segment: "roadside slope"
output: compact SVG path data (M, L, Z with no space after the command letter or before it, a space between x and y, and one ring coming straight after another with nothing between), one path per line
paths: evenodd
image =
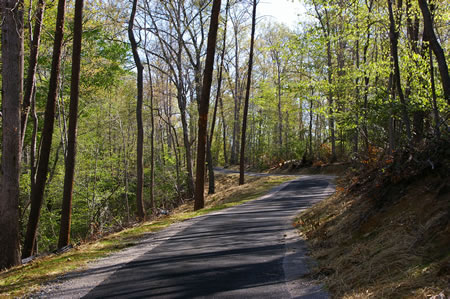
M314 256L319 262L312 276L322 279L336 298L429 298L442 293L450 297L450 179L449 166L450 148L446 143L434 145L416 154L400 153L393 159L389 159L359 173L354 173L341 179L338 185L336 194L300 215L296 223L298 227L309 241Z

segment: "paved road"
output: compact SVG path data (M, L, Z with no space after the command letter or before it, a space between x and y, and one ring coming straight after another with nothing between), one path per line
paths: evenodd
M94 265L86 272L72 274L65 278L62 283L49 287L40 297L72 298L76 297L93 298L269 298L327 298L327 294L303 276L308 273L308 261L304 242L300 240L292 225L293 217L306 208L334 193L333 176L302 176L275 189L261 199L225 210L186 221L153 235L139 245L126 250Z

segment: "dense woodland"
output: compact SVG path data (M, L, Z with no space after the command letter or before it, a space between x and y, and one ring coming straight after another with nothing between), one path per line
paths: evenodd
M20 264L20 259L86 240L156 216L162 210L169 210L195 197L195 209L201 208L204 191L214 193L213 166L241 165L241 171L248 167L264 169L292 159L303 166L345 161L371 162L377 152L388 155L403 149L413 150L434 139L449 137L450 80L448 71L450 2L434 0L303 0L308 14L299 18L296 29L255 17L258 0L172 0L168 1L146 0L119 1L107 0L2 0L1 79L2 83L0 229L0 269Z

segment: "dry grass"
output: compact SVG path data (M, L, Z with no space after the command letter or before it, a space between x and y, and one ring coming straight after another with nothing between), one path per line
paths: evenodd
M380 190L388 186L381 185L377 187L361 185L357 190L350 191L341 185L336 194L301 215L297 223L304 236L309 239L314 257L320 262L314 271L313 276L324 281L335 298L429 298L442 292L450 296L450 206L449 179L437 176L429 175L393 185L385 193ZM379 193L383 197L377 197L376 187Z
M158 231L174 223L243 203L259 197L275 186L293 178L291 177L248 177L245 185L237 187L238 175L217 175L216 194L206 197L206 208L193 212L192 202L188 202L177 209L169 216L139 225L108 236L100 240L81 245L66 253L59 255L52 255L41 257L26 265L16 267L0 273L0 298L20 297L39 290L42 284L68 272L85 269L89 262L134 245L146 234Z

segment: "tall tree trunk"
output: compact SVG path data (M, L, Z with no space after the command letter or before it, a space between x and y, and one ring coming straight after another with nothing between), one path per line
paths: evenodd
M240 109L241 105L239 81L240 81L239 60L239 54L238 31L238 25L234 24L235 49L235 73L234 98L234 117L233 128L232 141L230 163L233 164L237 164L238 151L239 145L239 127Z
M355 117L355 121L356 127L353 133L354 144L353 145L353 153L357 155L359 150L359 117L360 97L360 93L359 82L360 78L358 75L355 81L355 90L356 106L357 108ZM356 42L356 58L355 56L356 62L356 68L359 72L360 68L360 46L359 36Z
M312 90L312 92L310 102L310 111L309 130L309 151L308 156L311 161L313 160L313 153L312 146L313 148L312 141L312 136L313 118L313 102L314 90Z
M228 164L227 146L226 137L226 133L227 129L224 112L223 104L223 100L222 98L218 99L220 100L219 105L220 103L221 114L223 129L223 146L224 158L225 166L229 165Z
M435 87L435 82L434 67L431 46L429 49L429 54L430 74L432 96L433 112L433 114L435 122L435 134L439 139L440 137L440 124L439 109L437 105L437 99Z
M183 93L182 87L178 87L177 95L179 110L180 108L181 121L182 125L183 139L185 150L186 161L187 179L187 193L188 198L193 198L194 194L194 185L193 176L192 163L191 148L191 144L189 138L189 128L186 115L186 101L185 97Z
M134 60L137 70L137 104L136 108L137 130L137 182L136 193L137 215L139 220L141 221L145 220L145 210L143 196L143 183L144 179L143 166L143 137L144 133L142 116L143 96L143 66L139 56L137 43L133 31L134 23L137 7L137 0L133 0L133 5L128 25L128 36L131 44Z
M247 117L249 105L249 100L250 94L252 73L253 65L254 45L256 24L256 12L257 0L254 0L253 3L252 21L251 38L250 51L249 58L247 82L245 99L244 106L243 120L241 141L240 164L240 168L239 185L243 185L245 182L244 174L245 154L246 131L247 123Z
M277 85L278 105L277 104L278 112L278 132L279 154L281 159L283 152L283 140L282 136L283 132L283 124L282 113L281 92L281 68L280 63L281 65L280 59L282 59L278 56L276 60L277 64Z
M214 169L212 155L211 150L214 134L215 125L219 99L220 101L222 90L221 92L223 74L224 60L226 48L227 24L228 20L229 4L229 0L227 0L226 7L226 12L224 26L224 34L223 38L222 51L220 61L218 80L218 84L215 102L212 121L211 122L210 136L209 136L207 144L207 159L208 165L209 181L208 194L215 194L215 186Z
M394 80L396 85L397 93L400 99L401 105L402 118L406 131L408 142L411 142L411 127L407 109L407 104L404 96L403 91L401 84L401 79L399 63L398 50L398 36L399 34L396 28L392 6L392 0L387 0L388 4L390 25L389 34L391 45L391 53L393 61L394 67Z
M76 0L75 5L74 28L72 62L71 87L70 96L69 125L68 132L67 157L65 161L65 169L64 186L60 229L58 247L59 248L69 245L70 241L71 217L73 188L75 168L76 158L77 130L79 91L81 57L82 37L83 8L85 0Z
M327 51L328 81L329 86L328 89L328 96L327 94L329 109L328 107L329 117L329 122L330 136L332 148L331 158L331 162L335 162L337 159L336 153L335 130L334 111L333 107L333 103L332 80L332 62L331 45L331 41L328 39L332 38L328 35L327 47Z
M36 160L38 155L37 152L37 143L38 123L38 119L36 111L36 99L35 92L36 94L36 90L34 87L33 94L31 101L31 111L33 122L33 129L31 138L30 153L30 162L29 160L31 173L30 180L30 185L34 184L36 180L36 167L37 169Z
M388 90L388 98L390 109L390 114L388 127L389 143L389 152L392 154L396 149L396 142L395 125L394 120L395 122L393 107L393 102L395 102L395 95L396 95L395 91L394 76L391 71L389 78L387 92Z
M148 74L149 78L150 98L150 148L151 151L150 156L150 204L151 212L154 216L156 213L154 195L154 165L155 167L154 158L154 137L155 133L154 116L154 99L153 80L152 71L148 52L145 50L145 58L146 58ZM176 157L177 179L177 191L178 189L178 157ZM144 41L144 47L147 48L147 34L145 34ZM147 27L147 18L145 18L145 27ZM169 125L168 131L170 136L170 127ZM170 149L170 141L169 143L169 151Z
M150 147L151 152L150 155L150 206L153 215L156 211L155 207L154 192L154 170L155 166L154 159L154 137L155 133L154 116L154 101L153 78L149 58L147 53L146 56L148 69L150 93L150 108L151 112L150 117L151 126L150 133ZM178 183L178 159L176 151L175 154L176 158L177 178L177 185ZM171 129L169 125L168 131L170 136L170 131Z
M27 257L31 256L35 247L36 236L40 213L42 206L45 188L52 142L52 138L54 126L56 102L57 101L59 81L63 39L66 4L66 0L58 0L58 4L55 35L53 48L52 65L49 84L49 88L44 118L44 124L41 136L41 145L38 168L36 174L36 183L31 188L31 207L22 256Z
M406 0L406 14L407 18L406 22L407 30L407 34L409 41L410 47L413 53L420 55L418 46L419 40L419 20L417 16L415 16L414 20L412 19L413 13L412 7L411 0ZM417 144L423 139L424 133L424 120L425 114L424 110L416 108L413 112L413 121L412 125L413 133L413 142ZM406 82L405 97L408 102L412 91L411 83L413 79L412 74L408 73Z
M432 49L437 59L442 84L445 98L448 104L450 104L450 79L448 70L448 66L446 61L444 52L435 34L434 29L433 21L428 5L427 0L418 0L422 13L424 20L424 39L430 42L430 46Z
M34 95L35 83L35 77L37 66L37 62L39 51L41 30L42 28L42 22L45 9L45 3L43 0L39 0L38 2L33 33L32 41L30 46L30 50L29 63L25 85L24 96L22 108L21 123L21 143L23 147L23 145L31 103Z
M213 2L210 26L208 36L207 52L201 95L201 100L199 103L198 137L197 158L197 166L195 188L195 194L194 211L204 207L204 189L205 167L205 155L207 139L207 130L208 116L210 93L212 81L216 44L219 18L220 12L221 0L214 0Z
M370 79L369 75L365 69L364 74L364 82L365 86L364 87L363 120L363 132L364 148L367 155L369 151L369 135L367 123L368 123L368 105L369 85ZM369 46L370 36L370 27L368 27L368 30L366 39L366 43L363 50L363 61L364 65L367 65L367 54Z
M21 150L21 135L20 110L23 93L24 43L24 5L23 0L5 0L1 2L2 30L1 40L2 52L2 83L2 154L0 196L0 269L8 268L20 264L19 207L19 196L20 192L19 185Z

